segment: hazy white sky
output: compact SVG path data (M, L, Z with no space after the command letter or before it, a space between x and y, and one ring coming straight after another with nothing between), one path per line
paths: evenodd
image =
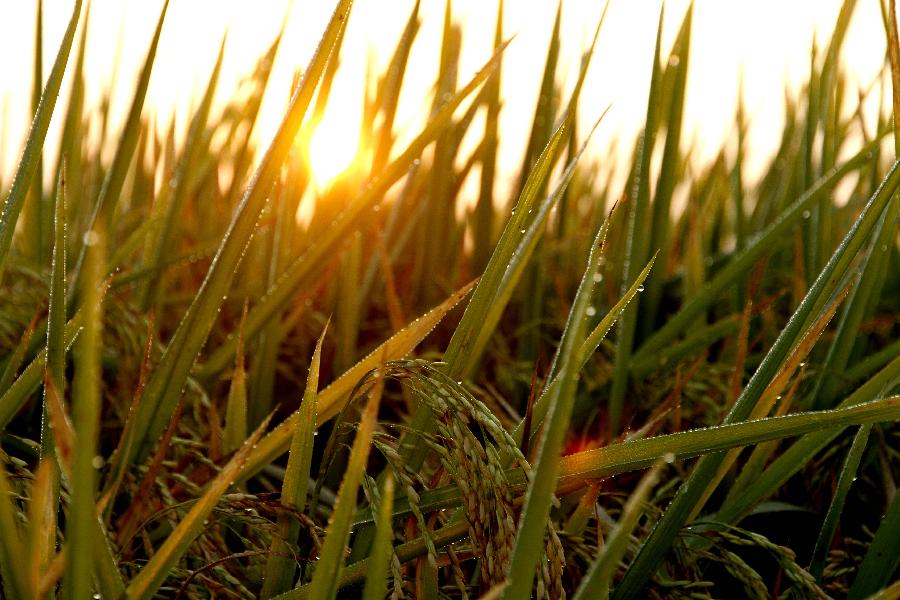
M785 81L794 88L808 70L809 50L814 30L824 42L830 34L841 0L696 0L685 130L686 141L695 136L701 152L712 153L734 129L734 108L740 69L744 71L746 99L753 121L751 159L758 163L779 139ZM171 0L149 91L149 105L158 112L160 123L166 123L174 110L183 124L191 97L204 85L226 26L230 31L217 103L227 100L238 77L249 72L277 30L290 0ZM585 131L609 104L611 108L591 147L599 157L613 138L624 136L629 144L643 118L660 0L613 0L584 90L580 117ZM516 36L505 58L503 75L504 105L501 121L501 173L512 176L519 164L535 102L557 0L506 0L505 32ZM95 107L111 72L117 45L121 45L120 83L113 95L114 114L121 117L127 108L136 71L143 58L162 0L93 0L87 55L88 107ZM356 0L342 54L342 68L333 90L328 127L352 133L361 109L360 88L368 60L380 68L386 64L414 0ZM0 166L7 174L18 159L20 145L28 125L35 2L31 0L0 0L0 134L6 143L0 149ZM296 0L273 76L259 132L265 142L279 121L293 70L307 63L335 1ZM422 122L437 63L445 0L422 0L422 25L413 50L397 122L402 139ZM853 76L852 85L867 85L883 62L884 44L878 0L862 0L856 9L843 56ZM490 56L497 0L454 0L454 18L464 25L461 83ZM564 1L562 62L569 84L576 73L578 59L603 8L600 0L568 0ZM72 0L45 0L45 76L53 59L72 5ZM670 0L666 6L665 44L671 44L688 1Z

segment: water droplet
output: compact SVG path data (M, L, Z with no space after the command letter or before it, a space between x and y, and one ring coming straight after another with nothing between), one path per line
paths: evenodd
M99 235L93 229L84 234L83 241L84 245L90 247L94 245L99 242Z
M593 306L588 306L585 311L587 316L591 317L596 315L597 311L595 307Z
M521 230L520 228L520 233L523 234L524 234L526 230L523 227Z
M600 283L603 279L603 274L598 272L593 274L592 278L595 283Z
M802 218L805 219L809 219L811 215L811 212L808 210L804 210L802 213Z
M675 67L679 65L680 64L680 60L679 56L675 55L673 55L669 58L668 62L670 66Z
M675 461L675 454L670 452L664 454L663 458L666 463L671 464Z
M642 284L638 286L637 291L639 292L643 292L645 289L644 285Z
M99 470L104 466L105 462L103 457L99 455L93 457L91 464L93 468Z

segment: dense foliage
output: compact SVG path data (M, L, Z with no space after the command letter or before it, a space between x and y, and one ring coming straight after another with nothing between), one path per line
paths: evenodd
M889 53L881 80L857 98L848 88L839 55L855 1L846 0L829 43L811 54L810 77L800 97L786 98L783 140L757 182L743 176L747 115L737 106L735 136L710 164L698 162L681 136L694 9L688 9L671 50L657 42L644 128L626 165L581 158L589 139L579 135L575 113L594 47L586 49L575 88L565 94L558 84L560 30L557 16L514 198L496 196L498 121L505 38L498 15L494 54L470 82L457 79L462 33L448 6L429 120L406 147L397 144L394 117L420 19L417 1L387 70L369 87L362 136L368 150L325 190L311 185L308 142L327 105L352 1L340 0L311 62L298 72L290 105L269 149L253 152L254 125L266 90L281 34L222 111L212 108L226 42L184 134L153 123L143 105L168 2L164 6L113 152L87 142L92 122L106 128L109 104L90 112L84 105L84 51L94 36L78 0L44 88L34 93L35 120L0 214L0 465L0 577L6 598L208 598L450 597L563 598L899 597L900 502L897 498L900 361L900 206L892 114L899 106L900 57L893 6L884 6ZM874 124L858 109L868 92L885 99ZM52 115L64 129L58 154L43 146ZM54 106L65 74L73 84L64 106ZM461 191L473 177L480 193L473 203ZM298 206L311 205L311 217L298 221ZM462 141L466 135L481 139L473 151ZM55 173L51 187L37 174ZM39 58L34 79L45 81Z

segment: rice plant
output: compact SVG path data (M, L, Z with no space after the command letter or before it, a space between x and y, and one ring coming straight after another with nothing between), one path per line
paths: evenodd
M387 68L360 91L366 152L326 187L312 185L309 140L328 105L354 1L339 0L308 65L299 66L292 89L269 89L272 64L285 34L283 28L223 109L214 108L226 39L183 132L154 120L144 102L169 4L164 2L113 149L88 143L92 123L106 125L110 106L85 107L84 50L104 31L87 31L89 4L76 1L46 83L33 92L33 122L0 212L0 581L5 598L566 598L896 598L900 539L900 503L897 492L900 405L900 199L900 126L900 54L894 2L881 2L888 52L874 93L884 98L873 126L848 92L840 49L856 2L845 0L829 42L811 52L808 81L786 101L782 142L755 181L744 173L745 108L736 106L737 144L702 162L681 137L694 9L685 12L671 47L665 47L660 13L644 128L628 146L629 165L587 158L592 139L578 131L579 98L604 28L602 10L569 93L560 85L560 6L538 87L539 98L512 197L495 194L502 76L509 37L497 12L492 54L469 81L457 78L463 34L447 1L427 122L401 145L394 120L422 16L416 1ZM251 143L264 94L289 95L291 100L270 146L255 152ZM39 0L34 81L44 82ZM59 150L44 144L54 116L63 128ZM56 105L64 76L73 83L65 105ZM462 184L474 178L479 195L469 203ZM684 191L685 209L672 211Z

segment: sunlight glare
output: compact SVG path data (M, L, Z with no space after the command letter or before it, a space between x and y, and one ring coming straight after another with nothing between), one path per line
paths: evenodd
M321 190L350 168L359 153L360 139L360 116L357 111L343 110L339 105L329 107L322 120L315 128L309 142L309 160L314 182Z
M829 35L842 0L784 1L697 0L684 130L686 139L695 139L700 158L718 152L720 142L732 134L739 73L743 73L746 104L754 123L749 136L748 172L755 173L777 146L783 114L783 89L796 90L809 68L809 51L814 29L822 41ZM238 1L196 0L172 3L163 31L146 104L159 113L158 123L167 123L174 111L179 117L176 135L182 139L195 95L207 80L224 28L231 25L213 115L232 99L237 82L251 72L277 33L291 0ZM612 138L631 139L641 127L645 114L649 67L661 0L650 2L613 2L598 43L597 55L584 86L579 117L584 132L592 125L599 108L614 103L605 120L609 125L593 141L588 155L603 157ZM317 185L326 185L352 163L357 151L360 106L350 106L359 95L359 82L366 70L369 50L376 55L374 74L383 71L391 57L406 15L416 0L358 1L350 20L325 121L314 132L312 159ZM132 2L93 0L89 28L93 33L85 58L86 110L96 112L103 103L102 91L119 63L119 82L111 97L109 132L115 132L127 113L132 83L144 58L151 32L163 0ZM531 120L556 2L528 2L529 10L520 10L517 3L507 3L504 19L507 35L517 35L504 57L505 64L534 66L503 70L504 93L500 127L503 134L498 152L499 189L516 178ZM290 14L253 136L253 142L264 149L280 125L294 73L307 63L337 0L298 3ZM439 55L444 3L440 0L423 0L420 13L421 25L408 63L411 76L405 79L395 122L396 146L403 147L418 131ZM0 60L0 177L13 173L30 121L30 60ZM848 94L868 85L883 66L884 46L878 2L866 2L857 7L844 45L843 60L848 69ZM460 83L472 75L490 55L496 2L466 2L454 5L454 19L466 26L459 73ZM560 83L565 90L570 86L586 40L601 9L598 3L580 0L565 4L560 64L571 65ZM4 2L0 30L0 55L17 56L33 48L34 1ZM73 0L46 0L44 43L45 76L54 58ZM688 0L673 0L667 4L663 46L670 45ZM47 138L48 147L55 148L61 134L56 118ZM60 95L63 106L70 85L66 83ZM871 94L870 106L877 106L878 94ZM779 43L760 44L761 36ZM739 21L740 28L719 25ZM114 59L121 38L121 57Z

